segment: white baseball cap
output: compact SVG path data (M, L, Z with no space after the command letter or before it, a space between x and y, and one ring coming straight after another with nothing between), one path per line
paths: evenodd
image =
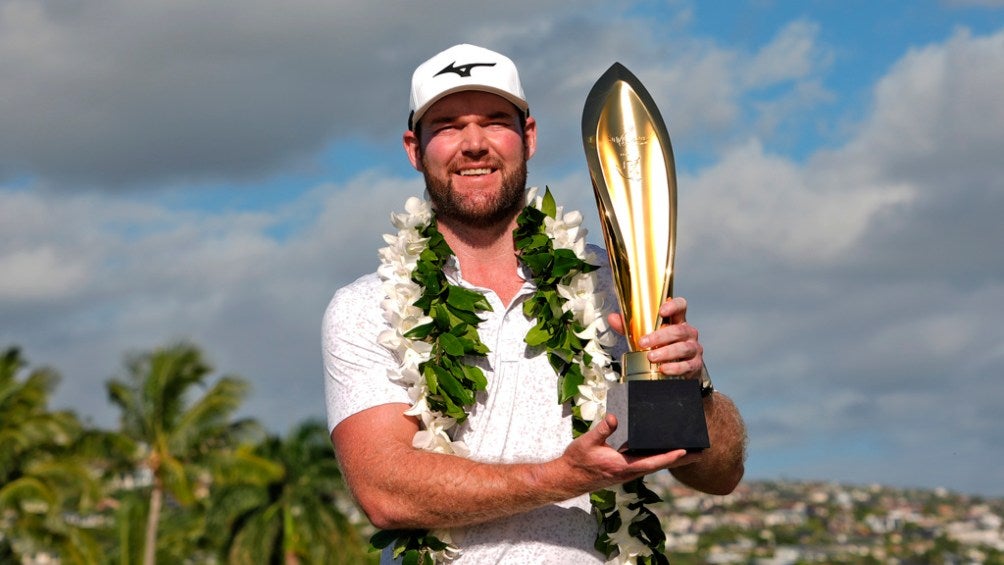
M409 130L413 130L414 126L433 104L449 94L469 90L483 91L501 96L516 105L524 114L528 114L528 107L515 64L508 57L487 49L467 44L460 44L444 50L420 65L413 74L410 98Z

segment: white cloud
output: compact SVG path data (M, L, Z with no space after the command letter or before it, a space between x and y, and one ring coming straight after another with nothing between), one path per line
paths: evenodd
M789 24L784 28L749 61L743 67L742 72L744 84L751 88L759 88L773 85L782 82L798 80L813 75L817 75L828 66L830 55L821 49L817 43L819 24L807 21L797 21Z
M78 197L39 192L0 192L0 209L13 220L13 211L45 210L47 221L2 224L0 235L17 235L21 242L0 252L0 310L4 317L0 341L23 344L29 360L40 359L62 371L66 378L57 393L57 402L71 402L109 426L103 382L118 371L123 353L149 349L177 339L190 339L202 347L221 370L240 374L255 382L255 392L247 409L281 428L322 409L315 400L318 383L320 315L335 288L376 267L380 234L390 230L389 212L400 207L407 195L419 192L420 180L364 175L344 185L322 185L270 213L211 213L177 210L163 205L127 206L114 194L94 194ZM267 234L271 228L282 222L302 223L291 235L279 240ZM82 240L100 243L75 257ZM30 224L39 228L29 238L19 231ZM36 248L26 247L25 239L39 242Z
M791 264L829 264L859 242L873 217L887 207L908 200L912 194L909 187L848 182L855 173L847 168L836 171L801 166L782 157L765 153L761 143L754 140L730 150L713 166L703 171L697 177L680 180L692 195L687 214L702 220L693 227L694 234L703 243L711 244L725 256L754 254L783 260Z
M405 85L421 57L462 39L494 37L501 42L513 40L495 30L520 29L527 10L544 17L565 5L558 2L512 2L496 6L477 6L458 1L438 2L435 9L407 2L389 10L344 0L324 3L295 0L279 6L264 1L179 2L104 0L68 3L41 3L28 0L10 0L0 5L0 127L0 175L35 175L65 183L107 186L153 185L165 181L252 179L312 158L332 136L385 136L400 131L407 114ZM413 33L418 21L423 33Z
M910 50L878 84L875 91L875 110L858 139L847 148L847 157L858 160L875 160L876 154L882 158L882 166L888 174L941 181L981 175L981 181L1001 178L1004 166L999 157L1004 138L999 124L1004 123L1004 108L999 102L998 93L1004 90L1004 31L981 37L974 37L963 29L945 43Z
M0 301L26 300L33 301L61 295L82 283L86 275L81 265L73 263L72 258L58 256L59 251L51 247L41 247L29 250L18 250L5 255L0 255L0 272L5 273L0 279Z
M686 16L653 22L623 13L624 8L592 1L569 13L564 2L516 2L486 7L455 1L437 3L435 7L406 3L389 12L350 2L286 2L281 9L261 1L216 3L101 0L67 5L14 0L3 3L0 21L0 123L0 177L31 176L57 181L59 186L148 187L167 182L256 181L278 170L308 166L330 140L352 138L386 139L400 133L406 114L406 89L412 69L426 54L460 41L474 41L505 51L520 63L533 111L544 118L558 140L576 134L582 99L593 81L616 59L628 65L657 94L674 134L705 148L740 123L744 110L738 101L746 89L786 81L809 80L826 54L816 40L815 25L801 20L789 25L754 55L690 34ZM565 143L545 138L543 161L553 164L577 154ZM423 33L399 37L419 20ZM530 23L521 15L525 9L536 14Z

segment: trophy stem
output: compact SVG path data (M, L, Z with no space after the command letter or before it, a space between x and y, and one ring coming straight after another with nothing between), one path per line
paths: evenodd
M629 351L622 355L622 381L645 380L661 380L665 377L659 372L659 365L648 360L646 351Z

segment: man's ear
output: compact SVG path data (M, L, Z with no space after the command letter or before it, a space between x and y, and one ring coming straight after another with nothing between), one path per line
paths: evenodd
M414 168L419 172L425 173L422 163L421 154L420 140L413 131L409 130L403 134L402 143L409 160Z
M527 116L524 128L524 136L525 158L527 161L532 157L536 150L537 135L536 128L536 122L534 118L530 116Z

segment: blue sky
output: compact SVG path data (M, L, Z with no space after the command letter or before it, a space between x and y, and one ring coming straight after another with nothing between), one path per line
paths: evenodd
M307 417L321 416L320 316L334 289L373 269L390 213L423 188L400 148L411 70L426 57L454 43L473 42L505 52L517 62L540 132L540 149L530 164L530 183L549 186L566 206L595 211L578 134L582 102L595 79L615 60L624 63L646 84L667 120L679 166L681 219L676 292L688 298L716 381L741 406L750 428L749 476L931 486L1003 496L1004 447L997 422L1004 397L1004 331L1004 263L995 249L1004 236L1004 105L1004 2L599 2L521 1L486 7L458 1L419 3L284 2L282 9L258 0L53 3L12 0L0 4L0 315L0 344L19 344L33 364L52 366L65 376L55 398L101 426L115 424L103 382L122 373L122 355L186 338L202 346L220 373L242 374L255 385L245 410L280 431Z

